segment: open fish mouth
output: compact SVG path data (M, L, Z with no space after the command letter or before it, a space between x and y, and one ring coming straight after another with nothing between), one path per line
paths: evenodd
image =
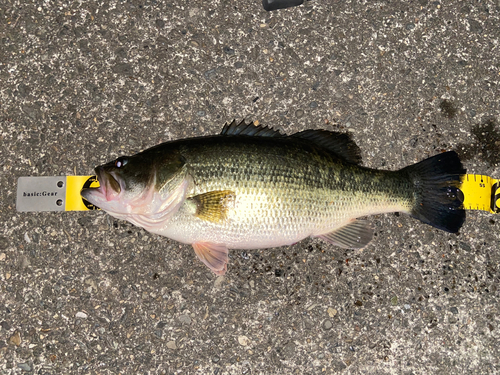
M112 173L108 173L101 165L95 169L97 179L99 182L100 186L96 188L90 188L82 190L81 195L92 204L99 205L100 201L110 201L115 199L121 193L122 189L122 185L117 177Z
M111 196L116 197L122 190L122 186L117 178L114 173L110 173L106 172L102 166L96 168L96 174L100 185L104 187L106 198L110 201Z

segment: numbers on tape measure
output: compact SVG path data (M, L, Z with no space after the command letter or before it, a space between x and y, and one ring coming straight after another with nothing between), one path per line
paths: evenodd
M488 211L492 213L500 213L500 180L491 178L490 176L470 174L461 175L461 182L460 189L463 194L463 201L462 199L463 209Z

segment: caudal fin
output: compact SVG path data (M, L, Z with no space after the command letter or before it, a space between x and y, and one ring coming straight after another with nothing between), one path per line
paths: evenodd
M461 193L459 189L460 183L460 175L465 174L466 170L464 169L456 152L452 151L436 155L420 162L402 169L401 172L407 172L415 186L415 205L411 211L410 215L430 225L445 231L456 233L464 223L466 215L462 205Z

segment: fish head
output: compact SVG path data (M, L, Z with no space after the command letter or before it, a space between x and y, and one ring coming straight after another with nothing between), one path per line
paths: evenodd
M147 192L151 190L151 186L154 185L155 174L151 165L148 166L142 159L135 156L121 156L115 160L95 168L95 172L100 185L98 188L83 189L80 195L91 203L106 211L121 213L134 213L138 207L139 200L143 201L148 196Z
M115 160L95 168L95 172L100 185L96 188L90 188L82 190L81 195L85 199L113 216L131 221L137 224L137 220L141 221L155 216L163 218L178 209L183 200L190 181L187 177L184 165L175 155L164 155L160 158L142 154L137 154L132 156L121 156Z

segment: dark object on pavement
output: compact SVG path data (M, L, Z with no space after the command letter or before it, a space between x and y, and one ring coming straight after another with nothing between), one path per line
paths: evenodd
M270 11L274 10L287 8L300 5L302 4L304 0L262 0L263 6L266 11Z

